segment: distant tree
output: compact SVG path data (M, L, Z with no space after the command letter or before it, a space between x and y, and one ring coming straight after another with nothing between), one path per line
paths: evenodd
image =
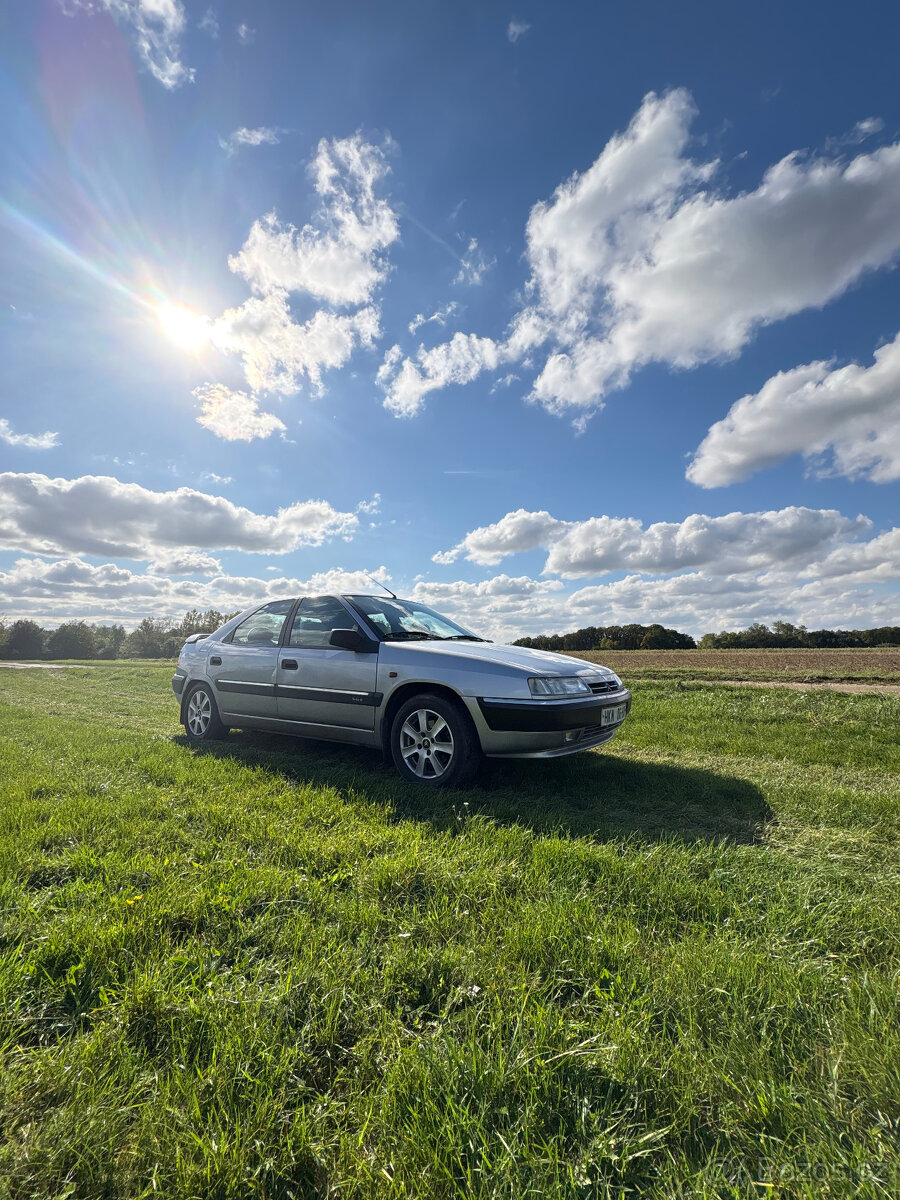
M17 620L11 625L3 650L3 657L10 660L25 659L36 659L43 657L46 635L46 631L35 622L28 620Z
M202 613L195 608L187 612L181 622L172 632L175 637L183 639L198 633L211 633L224 624L226 617L216 609L209 609Z
M151 658L176 657L179 646L171 631L172 623L170 619L156 618L145 618L132 633L127 636L122 646L122 657Z
M900 627L883 627L867 630L807 630L805 626L776 621L770 630L765 624L755 623L743 631L723 631L718 634L705 634L699 645L702 649L763 648L858 648L880 645L900 645Z
M657 649L661 650L676 649L679 635L673 630L665 629L661 624L653 624L647 628L640 644L640 649Z
M659 623L648 627L637 624L623 626L596 627L590 626L561 635L541 635L519 639L514 644L531 648L545 650L579 651L635 649L645 646L647 635L652 633L650 647L659 643L659 648L690 649L696 647L693 638L674 629L664 629Z
M112 625L94 625L93 630L97 647L97 657L103 659L116 659L127 635L124 626L120 624Z
M97 645L93 629L82 621L62 624L50 634L47 644L47 656L56 659L91 658L96 657Z

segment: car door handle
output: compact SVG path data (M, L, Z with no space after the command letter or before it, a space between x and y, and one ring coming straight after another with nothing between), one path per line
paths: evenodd
M290 659L286 659L281 662L281 667L286 670L298 670L298 661Z
M211 656L209 660L210 665L217 666L222 664L222 660L220 656Z

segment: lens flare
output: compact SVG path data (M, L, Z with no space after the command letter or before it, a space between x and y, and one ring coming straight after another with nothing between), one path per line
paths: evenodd
M210 322L208 318L197 313L185 306L162 302L157 306L156 317L165 335L180 348L192 353L198 353L209 343L211 332Z

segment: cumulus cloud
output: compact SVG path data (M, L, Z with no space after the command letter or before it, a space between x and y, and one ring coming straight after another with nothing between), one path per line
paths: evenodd
M434 556L434 561L447 564L461 555L480 565L495 565L508 555L544 548L548 550L544 571L570 578L627 571L655 574L674 572L704 566L714 575L729 575L797 561L809 561L841 539L847 539L868 530L872 523L865 517L848 518L836 511L791 507L776 511L749 513L737 512L717 517L696 513L679 522L658 522L645 527L639 519L602 516L575 522L558 521L546 511L532 512L522 509L506 514L499 522L473 530L452 550Z
M0 417L0 440L12 446L19 446L24 448L41 450L53 448L60 444L58 434L50 431L39 434L16 434L6 419Z
M51 623L74 619L121 622L133 626L145 617L170 616L192 608L232 611L272 600L325 593L370 591L373 587L366 575L391 580L385 566L373 567L370 571L333 569L312 575L307 579L223 575L220 571L203 580L170 577L179 573L177 567L168 575L148 571L140 573L109 563L94 565L74 556L50 561L42 558L19 558L9 570L0 571L0 607L5 613L26 615L32 619ZM211 573L201 567L190 574L207 575Z
M241 305L229 309L208 326L210 342L225 354L240 356L249 389L294 394L306 384L315 395L323 392L322 372L343 367L357 347L370 346L381 336L379 309L370 300L390 268L384 251L399 237L397 218L388 201L377 193L389 170L385 146L375 146L358 136L321 141L310 169L320 202L314 221L298 229L271 213L255 221L241 250L229 259L229 267L248 281L253 294ZM297 318L292 305L293 293L322 305L304 319ZM237 131L255 135L264 131ZM277 419L261 413L270 423Z
M562 183L551 198L533 206L526 229L529 305L518 316L512 330L527 316L533 338L527 347L508 337L497 345L497 363L524 360L542 343L548 344L529 397L553 413L583 418L599 408L609 391L626 386L635 370L653 361L683 369L738 355L760 327L833 300L868 272L893 265L900 249L900 142L849 158L793 152L767 169L756 189L729 195L717 161L695 161L688 152L690 128L696 112L691 95L679 88L664 95L648 94L625 132L612 137L591 166ZM402 416L410 412L396 391L409 388L409 372L403 359L383 381L387 407ZM433 387L461 381L437 375ZM494 370L494 362L483 358L480 370Z
M147 574L157 576L216 576L222 573L221 561L211 556L195 551L183 551L152 560L147 565Z
M241 355L246 380L254 391L265 390L294 394L305 380L316 394L322 392L322 371L344 366L356 346L370 346L380 334L378 311L371 305L349 313L334 313L320 308L307 322L299 323L293 319L286 291L275 290L267 294L249 299L240 307L228 310L212 325L211 338L225 353Z
M461 384L472 382L482 371L495 369L502 360L500 347L490 338L480 338L473 334L456 333L450 341L427 350L421 346L415 360L404 358L397 344L388 351L376 377L377 382L389 392L384 405L398 416L412 416L420 410L428 393L452 383Z
M165 87L170 90L194 79L194 71L180 61L180 41L186 25L185 9L180 0L69 0L68 6L64 6L64 11L82 10L87 12L108 11L117 22L130 28L141 60L154 77Z
M188 488L159 492L104 476L86 476L69 480L38 474L0 473L0 548L23 550L42 554L73 553L160 561L173 554L193 549L212 550L232 549L265 554L285 554L302 546L319 545L332 538L352 536L359 524L355 513L337 511L324 500L299 501L271 515L259 514L225 499Z
M274 432L286 433L286 427L282 421L271 413L260 411L257 397L238 391L234 391L221 384L206 384L194 390L193 394L201 403L201 412L196 421L219 437L229 441L248 441L267 438Z
M840 368L829 362L815 362L776 374L757 393L744 396L733 405L727 416L711 427L686 472L688 480L708 488L726 485L749 478L755 472L797 453L817 462L821 472L879 482L893 482L900 479L900 333L894 340L876 351L874 364L868 367L851 364Z
M219 137L219 144L227 153L232 154L241 146L257 147L261 145L275 145L279 143L278 131L271 127L263 127L253 128L241 127L233 131L226 139Z
M501 520L491 525L478 528L466 535L462 542L449 551L436 553L433 557L434 562L445 565L453 562L461 555L480 565L495 566L506 556L546 547L569 527L569 523L558 520L545 511L531 512L521 509L505 514Z
M383 253L400 235L396 215L389 202L377 194L378 187L389 172L385 149L367 142L359 134L343 139L321 140L311 168L315 188L322 201L314 223L299 229L290 224L283 225L273 212L255 222L241 251L228 260L232 270L246 279L256 293L267 293L277 289L300 291L335 305L367 303L389 269Z

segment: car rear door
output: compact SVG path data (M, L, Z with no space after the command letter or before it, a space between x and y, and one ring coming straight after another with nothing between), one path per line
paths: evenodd
M223 717L238 719L244 717L273 720L277 719L276 680L279 642L286 619L296 604L296 600L285 600L271 603L260 608L235 628L228 640L216 643L211 647L207 662L208 674L215 688L218 707Z
M376 689L377 653L359 653L331 646L328 641L334 628L359 628L358 622L341 600L332 596L302 598L295 613L290 630L280 651L277 674L278 714L280 719L320 727L324 730L346 729L373 730L377 700Z

